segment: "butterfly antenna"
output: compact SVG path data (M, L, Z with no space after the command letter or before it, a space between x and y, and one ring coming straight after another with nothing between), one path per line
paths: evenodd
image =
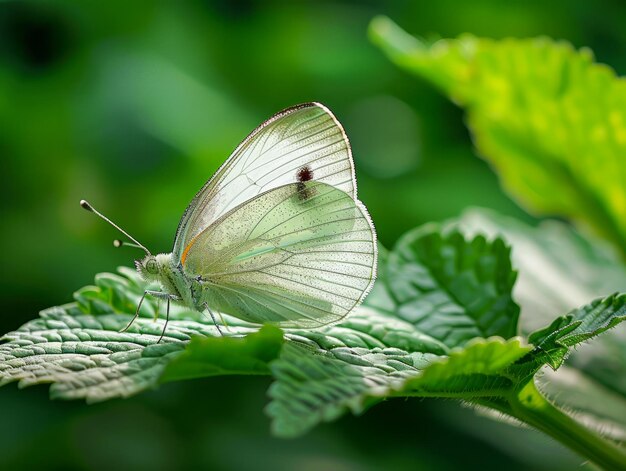
M85 200L81 200L80 205L82 208L95 214L102 219L114 227L123 234L131 240L134 244L117 240L114 241L114 246L119 247L123 245L139 248L145 251L147 255L151 255L149 250L116 224L108 218L98 211L89 203Z
M114 239L113 242L114 247L118 248L123 247L130 247L142 249L144 248L140 245L139 245L118 239Z

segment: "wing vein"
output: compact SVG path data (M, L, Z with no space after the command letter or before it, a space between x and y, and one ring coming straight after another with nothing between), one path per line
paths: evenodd
M342 295L331 291L325 290L321 288L313 286L309 284L281 276L274 273L270 273L260 270L261 273L298 284L324 293L350 300L350 301L354 301L354 298ZM351 288L357 291L361 292L365 291L360 289L353 286L344 285L340 283L331 282L331 281L316 277L310 277L311 279L321 281L346 287ZM340 308L342 306L336 305Z
M371 280L371 276L365 276L367 277L362 276L329 270L313 267L307 266L305 270L310 270L322 272L327 273L331 273L336 275L345 276L353 278L367 280ZM303 267L299 265L287 264L282 264L284 265L302 269Z
M316 125L306 129L300 129L288 136L286 138L285 135L289 129L287 125L279 140L275 143L262 154L260 154L256 157L262 157L265 153L270 151L280 144L292 138L296 135L307 131L310 129L324 124L327 121L323 121L317 124ZM301 128L305 124L311 121L321 118L324 115L317 115L308 119L301 121L303 122L298 123L298 127ZM331 120L330 116L327 120Z

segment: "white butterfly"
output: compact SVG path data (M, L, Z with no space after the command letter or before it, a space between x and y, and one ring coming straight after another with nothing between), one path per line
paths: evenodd
M137 270L146 281L160 283L161 291L147 291L143 293L166 299L168 319L170 301L177 301L201 312L208 311L219 329L213 312L224 313L255 323L274 323L286 328L314 328L338 321L343 318L362 301L372 287L376 274L377 250L375 229L365 207L357 198L354 168L349 141L341 125L327 107L317 103L308 103L289 108L273 116L250 134L198 193L186 210L179 224L172 253L155 255L84 201L80 205L94 212L113 225L135 243L117 243L142 248L148 255L136 263ZM134 320L138 317L140 302Z

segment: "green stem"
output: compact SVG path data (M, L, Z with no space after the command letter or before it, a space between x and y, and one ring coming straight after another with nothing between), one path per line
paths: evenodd
M521 389L507 398L508 403L505 407L502 402L496 408L542 431L560 442L579 454L606 470L626 470L626 450L613 442L604 438L585 427L558 409L545 398L536 387L532 379Z

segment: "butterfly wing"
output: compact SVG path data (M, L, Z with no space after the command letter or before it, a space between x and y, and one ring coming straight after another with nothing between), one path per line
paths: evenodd
M341 189L356 200L356 184L350 146L343 128L331 112L320 103L308 103L287 109L277 114L255 129L239 146L205 186L198 193L185 212L178 227L173 251L174 259L179 261L189 242L201 232L235 207L268 190L297 181L298 170L306 166L312 173L312 178Z
M209 307L251 322L274 322L286 327L306 328L319 326L340 320L361 302L373 284L376 271L376 235L371 221L364 207L347 193L325 183L311 182L289 184L270 190L239 206L203 231L195 238L182 258L183 269L188 276L201 276L209 297Z

